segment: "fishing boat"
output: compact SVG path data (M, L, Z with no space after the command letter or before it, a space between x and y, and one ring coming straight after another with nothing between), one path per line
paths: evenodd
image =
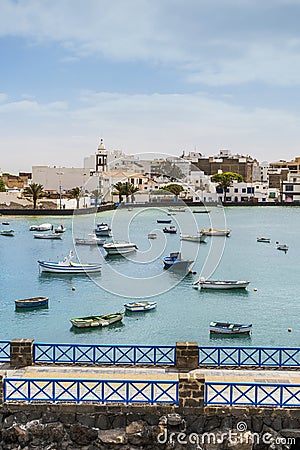
M132 302L124 304L126 311L135 312L140 312L149 311L155 309L157 305L157 302L154 302L142 301L140 302Z
M130 253L136 251L138 248L136 244L129 242L113 242L105 244L104 243L103 247L106 252L108 256L115 255L121 255Z
M41 297L28 298L19 300L15 300L15 305L16 309L33 308L43 307L47 307L48 305L48 297L41 296Z
M10 223L6 221L2 222L2 225L10 225Z
M208 230L203 229L202 228L201 233L207 236L229 236L231 232L231 230L221 230L209 228Z
M174 208L172 207L170 208L168 208L169 213L170 212L176 212L174 213L180 212L185 212L186 209L183 207L176 207L178 208L174 207Z
M197 282L193 283L193 287L197 289L221 289L225 290L230 289L244 289L249 285L249 281L240 280L236 281L211 280L206 280L202 278L200 278Z
M104 223L100 223L98 224L97 224L95 229L94 231L96 236L111 236L111 229L108 224Z
M53 225L49 223L43 223L45 224L35 225L30 226L29 231L48 231L53 230Z
M241 324L218 322L211 322L209 326L210 333L213 334L219 334L230 335L245 334L249 335L251 332L252 328L252 324Z
M165 227L164 226L163 231L164 233L175 234L177 233L177 230L175 226L170 226L169 228Z
M92 245L97 246L101 246L105 244L107 240L98 238L97 239L96 235L91 234L91 237L89 238L75 238L74 241L76 245L87 245L91 246Z
M103 327L108 326L114 323L122 321L122 320L124 316L124 312L117 312L119 313L110 314L95 316L90 316L70 319L70 321L74 327L81 328Z
M42 260L37 261L42 272L46 272L64 274L84 274L98 272L101 270L101 265L98 263L88 263L86 264L74 263L72 259L73 255L72 249L69 254L63 261L55 262L50 262Z
M282 251L287 252L289 248L286 244L278 244L277 246L277 250L281 250Z
M168 256L163 259L164 267L164 269L171 269L178 272L188 272L190 267L194 261L190 260L183 260L180 252L173 252Z
M148 235L148 239L156 239L157 238L157 234L153 233L149 233Z
M10 229L12 230L0 230L0 235L6 236L10 236L10 237L14 236L14 230Z
M46 239L57 240L61 240L62 238L60 234L54 233L47 233L43 234L34 234L34 238L37 239Z
M160 219L156 221L158 222L156 223L163 224L161 223L165 224L169 224L173 221L170 219Z
M203 243L204 242L207 240L207 235L205 235L200 232L196 235L181 235L180 239L183 240L193 242Z
M199 213L208 213L206 214L210 213L210 210L193 210L193 212L194 214Z
M66 231L66 227L65 227L61 224L59 224L54 230L55 233L60 234L64 233Z
M271 240L270 238L260 237L261 238L257 238L257 242L268 243L272 242L271 241Z

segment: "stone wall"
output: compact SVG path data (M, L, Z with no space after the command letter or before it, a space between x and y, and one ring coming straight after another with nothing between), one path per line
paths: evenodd
M192 408L183 408L171 406L161 407L143 405L139 406L130 406L114 405L110 406L88 405L36 405L13 404L0 407L0 450L35 450L75 450L79 449L90 450L102 449L137 450L147 449L152 450L190 449L217 450L284 450L292 449L292 443L278 444L279 439L300 438L300 411L289 409L284 410L245 408L204 408L201 413ZM230 430L238 438L232 443L228 438ZM262 440L264 435L269 436L267 445ZM249 437L253 434L255 443L249 442ZM198 439L199 446L192 444ZM240 424L244 424L244 428L239 430Z

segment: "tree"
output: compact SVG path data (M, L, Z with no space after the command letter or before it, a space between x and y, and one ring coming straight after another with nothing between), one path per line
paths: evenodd
M176 196L176 198L178 197L180 193L184 190L182 186L178 184L173 183L164 187L163 189L172 193Z
M36 183L31 183L29 186L24 189L24 195L32 197L33 205L34 209L36 209L37 201L38 199L44 195L43 188L44 188L43 185Z
M77 210L79 207L79 202L81 195L81 189L78 187L74 187L76 188L71 189L69 193L71 198L77 199L76 200L76 204Z
M101 194L100 189L96 189L91 192L91 193L93 197L95 200L95 204L96 208L98 206L98 202L101 197Z
M137 186L136 188L132 183L128 182L122 183L123 182L119 182L115 184L114 187L118 193L119 197L119 203L121 203L123 199L123 197L121 196L125 195L126 197L126 201L128 201L128 197L130 196L134 196L132 195L139 190Z
M227 189L231 186L233 181L236 180L237 182L241 182L243 181L243 177L239 174L234 172L223 172L225 173L220 173L212 175L211 180L213 182L218 183L218 188L223 189L224 197L224 203L226 203L226 195Z
M4 178L0 177L0 192L5 192L6 190L5 184L3 179Z
M119 203L121 203L123 199L124 191L124 183L120 182L117 183L113 186L114 188L117 192L119 196Z

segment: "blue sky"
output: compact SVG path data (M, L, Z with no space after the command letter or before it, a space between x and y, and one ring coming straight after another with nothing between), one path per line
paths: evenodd
M262 161L292 158L300 154L299 144L300 126L300 34L299 30L300 0L111 0L0 0L0 140L1 152L0 167L4 171L30 170L32 165L43 164L81 167L84 157L94 153L102 136L108 149L120 149L128 153L153 152L175 154L196 150L208 155L225 148L235 152L250 154Z

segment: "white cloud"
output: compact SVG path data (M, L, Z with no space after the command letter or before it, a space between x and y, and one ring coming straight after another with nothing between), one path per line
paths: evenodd
M257 109L247 109L233 105L225 99L218 101L203 94L176 94L130 95L115 93L98 93L85 91L83 95L85 100L78 108L72 108L64 103L58 102L58 108L53 110L53 104L15 102L0 110L0 116L3 129L0 128L0 145L1 153L6 155L4 170L29 170L32 165L44 164L76 166L82 166L84 157L95 152L101 136L104 140L108 149L121 149L128 153L158 152L180 155L183 150L188 151L197 150L206 154L215 154L220 148L228 148L235 152L250 154L261 160L293 157L297 154L299 137L300 116L283 110ZM13 113L13 121L8 122L7 110Z

